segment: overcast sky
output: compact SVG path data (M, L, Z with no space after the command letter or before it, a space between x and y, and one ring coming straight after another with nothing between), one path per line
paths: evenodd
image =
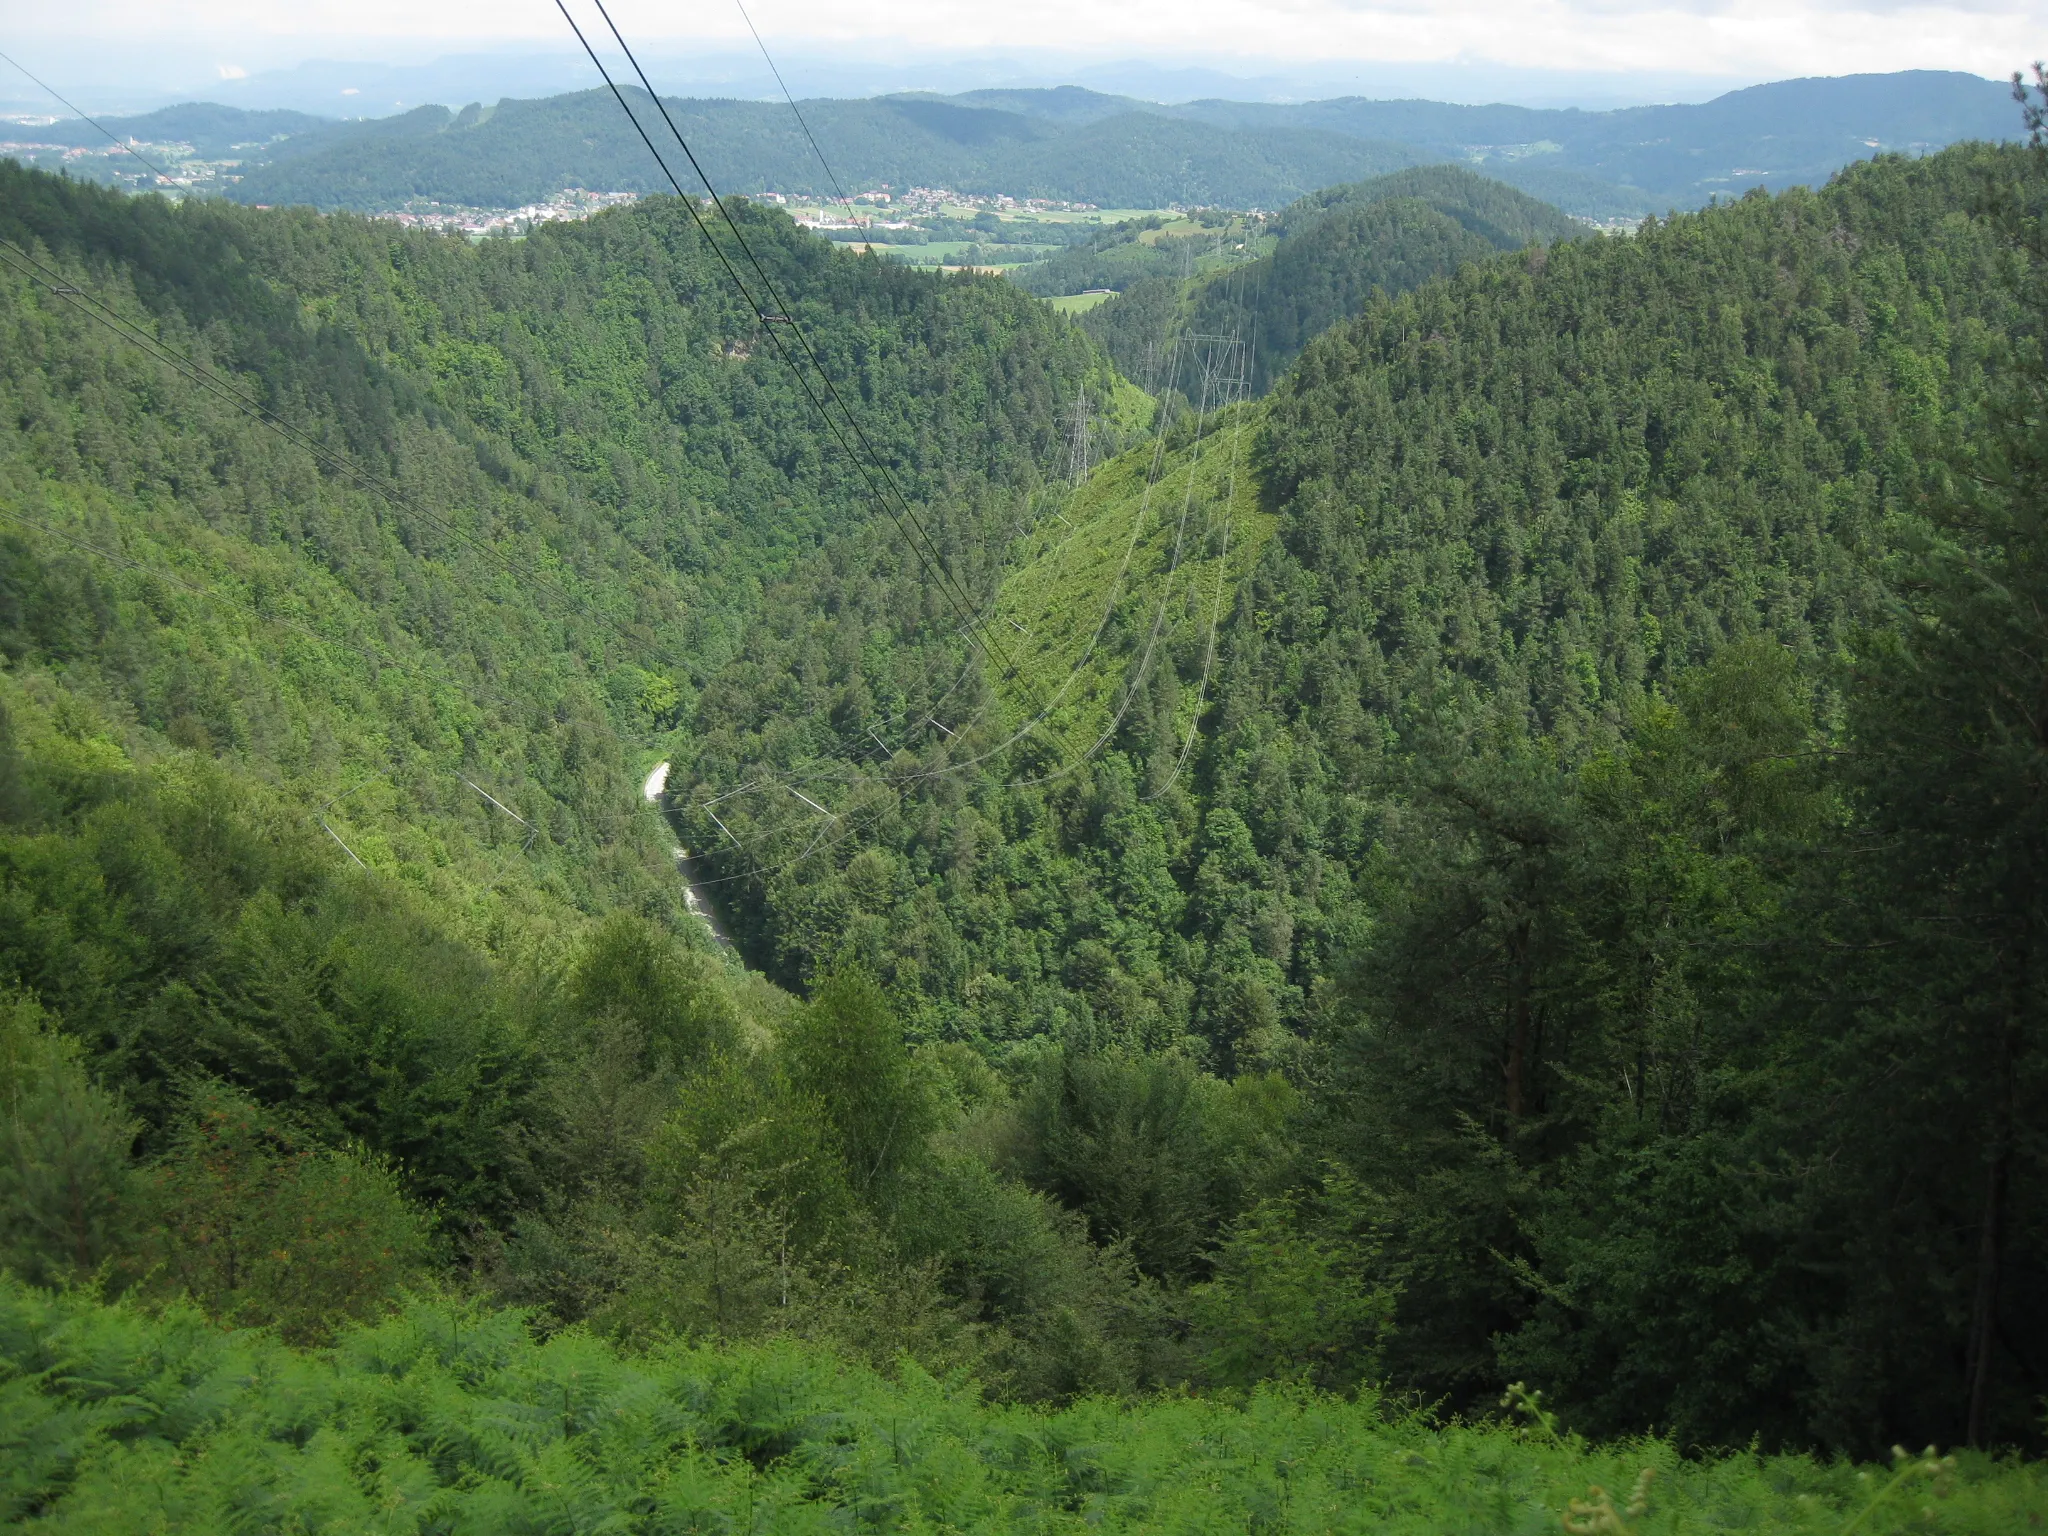
M872 57L898 48L925 56L1003 49L1056 50L1083 57L1201 62L1250 74L1273 65L1448 62L1513 70L1645 72L1747 81L1908 68L1949 68L1999 77L2048 50L2048 0L1966 0L1955 6L1866 0L1167 0L752 0L753 17L772 46L801 51L828 42ZM66 0L0 0L0 48L73 72L85 61L225 76L321 58L397 63L498 47L558 47L567 35L552 0ZM614 0L613 12L636 44L728 46L746 36L732 0Z

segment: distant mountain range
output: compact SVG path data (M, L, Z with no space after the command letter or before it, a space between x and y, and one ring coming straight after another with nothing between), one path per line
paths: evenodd
M1960 72L1913 72L1786 81L1732 92L1706 103L1593 111L1343 98L1290 105L1204 100L1169 106L1072 87L808 100L802 110L847 188L921 185L1128 207L1202 204L1276 208L1321 187L1430 163L1464 163L1582 217L1615 218L1696 206L1754 188L1819 183L1847 163L1884 152L1923 154L1960 140L2015 138L2020 120L2005 85ZM241 177L225 194L242 201L378 211L418 199L480 207L520 207L570 186L623 191L666 189L644 148L607 93L592 91L452 110L434 105L389 118L339 122L298 113L191 104L107 124L137 141L189 143L200 158L238 158ZM786 104L684 98L668 105L722 191L820 193L830 189ZM43 142L98 142L89 125L73 122L33 130Z

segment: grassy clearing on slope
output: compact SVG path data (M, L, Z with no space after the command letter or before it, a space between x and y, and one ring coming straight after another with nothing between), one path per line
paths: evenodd
M722 1349L675 1345L631 1357L574 1331L537 1343L518 1314L423 1302L322 1352L295 1352L260 1334L224 1334L186 1310L161 1315L0 1283L1 1519L36 1531L665 1532L971 1532L1382 1533L1386 1536L1526 1536L1555 1531L1574 1499L1596 1507L1565 1528L1608 1536L1704 1536L1709 1533L2001 1536L2030 1529L2048 1495L2042 1467L1967 1455L1937 1477L1902 1478L1796 1455L1687 1458L1658 1438L1603 1446L1489 1426L1437 1425L1382 1405L1276 1385L1237 1402L1182 1396L1124 1402L1088 1398L1057 1412L988 1405L967 1381L942 1383L906 1364L896 1380L791 1344ZM1626 1508L1648 1470L1646 1509ZM1592 1486L1616 1491L1605 1519Z
M1044 301L1057 312L1072 315L1084 313L1114 296L1111 291L1106 289L1071 295L1055 296Z
M1237 583L1250 571L1276 523L1261 507L1249 458L1262 407L1244 404L1210 415L1199 438L1183 440L1184 427L1169 435L1176 445L1163 453L1150 441L1101 465L1057 513L1043 520L999 594L995 622L1028 685L1009 684L1006 703L1019 722L1051 702L1053 730L1077 751L1110 729L1138 672L1178 664L1192 686L1199 678L1212 624L1231 612ZM1200 690L1183 688L1177 729L1186 730Z

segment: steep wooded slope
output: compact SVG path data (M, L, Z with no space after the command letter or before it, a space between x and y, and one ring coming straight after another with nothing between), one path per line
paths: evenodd
M1912 1439L2024 1435L2039 1374L2039 1323L2002 1288L2040 1270L2042 1161L2007 1128L2043 1091L2031 997L2040 765L2024 702L2038 689L2031 584L2040 494L2022 224L1978 211L2040 168L2024 153L1970 149L1861 167L1829 186L1468 264L1326 332L1266 401L1257 459L1273 537L1232 601L1212 673L1203 611L1184 600L1119 617L1079 685L1131 701L1086 769L1055 730L1003 746L995 707L877 755L857 743L877 715L855 571L812 588L840 631L813 649L786 707L801 735L765 714L728 758L687 765L685 791L815 773L831 812L761 875L720 852L757 961L792 977L855 957L880 975L915 1033L1060 1067L1048 1117L1070 1150L1035 1167L1107 1235L1158 1234L1157 1212L1188 1208L1171 1115L1153 1099L1106 1105L1096 1088L1134 1059L1195 1058L1244 1085L1285 1078L1304 1093L1291 1205L1245 1222L1303 1263L1400 1286L1386 1358L1397 1378L1479 1408L1521 1374L1554 1383L1594 1426L1676 1423L1704 1443L1791 1439L1876 1447L1875 1424L1912 1425ZM1166 516L1127 458L1097 472L1131 520L1143 548ZM985 695L1016 708L1065 684L1058 666ZM1096 618L1076 603L1064 641L1034 634L1040 655L1075 656ZM1192 420L1168 434L1184 474Z
M13 272L7 277L4 466L11 506L36 520L7 530L18 571L10 650L19 666L42 663L63 645L153 731L179 731L331 798L370 774L399 787L350 802L358 829L466 823L480 836L497 813L455 777L466 772L548 832L540 878L593 907L615 837L632 823L635 739L660 727L730 647L758 584L800 553L879 515L856 468L842 456L673 200L516 243L480 247L339 219L119 198L3 167L6 234L142 328L230 373L281 416L399 489L387 502L94 323L82 309ZM752 230L875 446L954 556L981 500L1029 485L1056 443L1055 402L1103 366L1084 340L1022 295L985 280L943 281L848 256L763 215ZM140 576L97 564L63 538L109 543L146 568L185 563L198 587L224 579L245 608L306 620L356 653L175 596L221 635L218 648L188 646L178 624L117 606ZM75 593L115 593L103 618ZM533 866L508 852L506 878Z
M857 900L827 876L802 881L802 943L783 939L782 899L743 879L734 896L772 954L825 954L858 911L877 911L876 964L905 967L903 1002L936 1026L1002 1037L1078 1017L1113 1034L1201 1029L1218 1049L1255 1021L1299 1020L1338 950L1366 919L1380 765L1413 725L1440 709L1488 714L1552 733L1568 755L1611 740L1652 691L1738 635L1772 634L1811 658L1831 653L1878 598L1888 532L1917 495L1919 452L1973 397L1986 340L2005 322L1994 244L1969 213L1986 159L1960 151L1919 164L1885 161L1829 188L1679 218L1627 241L1580 241L1469 265L1402 298L1379 298L1313 346L1271 402L1257 452L1278 541L1226 614L1216 696L1188 774L1168 785L1183 743L1170 722L1198 675L1206 627L1176 617L1138 686L1151 704L1133 709L1093 774L1012 792L994 770L908 782L881 839L837 839L829 863L886 870ZM887 774L858 761L873 703L855 626L788 706L809 722L794 770L828 718L845 784L898 803ZM1123 855L1103 843L1106 816L1154 852L1156 960L1101 946L1098 977L1072 957L1106 933ZM1012 916L1011 897L1051 884L1069 896ZM722 762L717 778L739 784L756 770L745 756ZM1119 653L1133 669L1148 629L1140 625Z

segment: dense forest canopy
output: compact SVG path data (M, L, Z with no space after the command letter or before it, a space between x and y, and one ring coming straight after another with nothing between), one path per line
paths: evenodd
M32 656L38 633L83 624L75 665L115 669L122 705L159 730L178 720L262 770L308 773L334 795L365 774L392 775L415 745L447 772L478 774L574 852L547 859L548 879L587 883L635 801L618 765L629 740L666 724L736 642L761 581L872 512L862 487L674 200L528 240L479 246L352 221L120 199L9 169L3 229L163 338L231 372L259 397L404 492L396 503L329 474L220 397L186 385L17 273L10 276L5 457L19 507L83 530L104 518L159 550L205 535L331 590L339 637L433 674L445 693L414 727L382 741L381 715L422 710L394 677L389 700L308 700L289 668L273 708L270 677L231 680L240 659L128 633L132 620L111 614L95 628L71 593L108 572L26 581L9 625ZM1027 299L985 281L941 282L843 255L770 214L744 215L839 387L872 401L863 428L914 503L942 502L931 529L952 559L976 542L971 520L1025 493L1058 445L1057 402L1107 371L1082 338ZM432 818L469 791L401 789L398 804ZM341 748L318 738L335 731L372 738ZM165 696L170 669L187 677L176 700Z
M136 199L0 166L0 1353L9 1518L114 1530L259 1500L273 1523L508 1528L562 1501L620 1528L1095 1525L1236 1527L1532 1530L1583 1491L1585 1531L2006 1529L2040 1497L2033 1463L1903 1456L1886 1482L1832 1459L1927 1443L2038 1452L2048 1375L2042 833L2048 148L1969 145L1602 236L1568 239L1540 204L1442 171L1305 203L1234 305L1296 319L1257 396L1245 348L1182 317L1135 384L1084 328L1000 279L896 269L733 207L903 504L880 505L674 198L477 245L339 216ZM300 434L281 434L136 338L201 360Z

